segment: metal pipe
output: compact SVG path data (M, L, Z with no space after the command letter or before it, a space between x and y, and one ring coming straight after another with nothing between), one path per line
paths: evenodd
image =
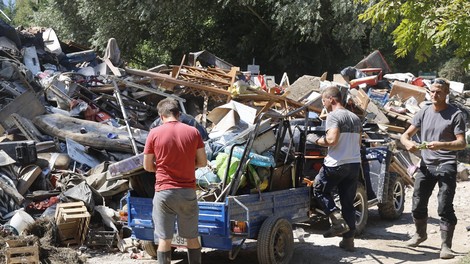
M132 146L135 155L139 154L138 151L136 143L134 138L132 132L129 122L129 119L120 94L120 91L115 80L115 79L112 80L114 87L114 94L120 106L122 113L126 126Z

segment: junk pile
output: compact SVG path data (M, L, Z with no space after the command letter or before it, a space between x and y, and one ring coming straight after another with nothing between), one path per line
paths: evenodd
M326 76L303 76L290 85L286 74L279 85L266 76L244 71L206 51L192 52L177 65L162 65L146 70L128 68L122 59L115 39L110 39L103 55L74 43L60 42L52 28L30 28L19 31L6 24L0 24L0 131L3 135L0 139L0 243L15 244L6 240L33 235L41 238L45 231L37 232L39 226L50 226L56 232L49 232L47 242L22 243L23 253L36 260L45 254L37 254L37 247L47 251L57 247L78 246L98 246L117 247L123 251L128 250L130 232L126 226L127 212L125 201L130 189L142 197L153 197L154 176L144 171L142 165L144 144L149 130L160 123L155 105L162 99L169 97L176 99L180 104L182 112L181 121L198 128L205 141L210 166L196 170L200 200L223 201L224 193L221 183L226 184L234 174L244 150L243 144L234 147L235 143L246 142L251 132L288 113L301 118L307 115L321 124L321 118L325 116L321 102L321 90L331 85L339 86L347 97L347 107L361 117L366 125L374 124L379 128L377 134L386 134L395 140L406 129L412 117L429 99L428 90L431 80L407 74L393 74L378 50L354 66L348 67L328 80ZM241 180L236 194L273 190L268 178L271 172L276 172L277 161L270 151L276 143L276 135L271 131L255 142L249 155L248 177ZM419 157L400 148L399 142L394 140L397 159L394 169L409 178L410 186ZM459 83L452 82L450 100L456 104L468 115L469 95ZM292 183L287 180L275 189L290 188ZM2 247L2 251L8 255L8 247Z

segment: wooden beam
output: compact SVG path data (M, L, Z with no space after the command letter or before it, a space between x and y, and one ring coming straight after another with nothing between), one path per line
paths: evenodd
M153 79L161 81L163 83L169 83L175 85L181 85L186 87L200 90L212 93L220 94L221 95L229 96L231 95L229 91L227 90L215 88L199 84L193 83L187 81L181 80L176 79L168 75L164 74L157 73L127 68L125 69L127 73L136 75L149 77Z

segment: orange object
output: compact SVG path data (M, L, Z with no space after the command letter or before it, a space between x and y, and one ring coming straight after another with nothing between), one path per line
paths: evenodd
M314 182L314 180L310 180L306 178L303 178L303 182L307 184L308 187L313 186Z
M349 82L350 88L355 88L362 84L366 84L371 86L375 86L377 84L378 80L378 75L372 75L374 76L369 76L352 80Z

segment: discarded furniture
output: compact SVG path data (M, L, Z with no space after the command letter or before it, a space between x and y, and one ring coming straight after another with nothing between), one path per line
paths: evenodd
M83 245L85 241L88 232L90 219L90 215L85 206L84 202L80 201L81 202L61 203L57 204L56 212L55 213L56 223L58 230L59 237L61 244L66 245Z

